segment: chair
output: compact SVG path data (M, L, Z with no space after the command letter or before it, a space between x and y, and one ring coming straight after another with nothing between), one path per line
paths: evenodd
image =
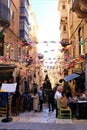
M7 110L10 110L8 112L8 116L11 116L11 107L12 99L12 95L8 96L8 105L7 102L5 107L0 107L0 117L5 117L7 114Z
M72 112L69 106L65 107L67 108L62 108L61 106L60 99L57 99L58 107L58 118L61 119L72 119Z
M14 115L15 113L16 116L19 115L20 111L20 106L21 108L20 104L21 106L21 101L20 97L19 97L15 99L16 101L14 106L12 106L12 114Z

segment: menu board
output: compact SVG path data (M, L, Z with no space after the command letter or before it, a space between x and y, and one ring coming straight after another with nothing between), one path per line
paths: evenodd
M7 83L9 84L5 83L2 83L1 90L0 91L3 92L15 92L17 84L18 83Z

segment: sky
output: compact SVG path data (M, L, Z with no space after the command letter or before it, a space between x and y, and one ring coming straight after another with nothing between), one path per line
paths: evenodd
M58 44L60 35L58 34L60 34L59 31L59 19L58 4L58 0L31 0L31 2L32 10L34 11L38 25L38 43L37 47L40 54L41 52L44 56L45 60L46 60L51 57L51 58L55 58L57 54L58 50L59 47L60 49L60 44ZM49 43L47 44L42 42L47 41ZM51 43L49 42L54 41L58 43Z
M44 55L44 66L55 66L56 58L57 60L58 55L60 55L61 51L60 52L61 46L60 42L59 44L60 39L59 22L60 18L59 20L58 4L58 0L31 0L31 2L32 10L34 11L38 25L38 42L37 46L38 52ZM48 43L44 43L45 40ZM52 41L55 41L55 43L52 43ZM52 80L51 74L50 77ZM52 60L49 60L50 59Z
M58 10L58 0L31 0L31 2L32 8L35 14L38 25L38 37L39 41L47 41L45 40L50 41L58 41L59 37L59 23L58 25L59 21L59 14L57 8Z

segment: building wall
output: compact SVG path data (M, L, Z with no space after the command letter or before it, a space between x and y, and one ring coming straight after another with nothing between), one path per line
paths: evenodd
M84 42L83 44L84 39L86 39L86 33L87 25L85 21L84 20L86 19L78 18L78 17L75 11L74 13L72 10L72 0L68 0L68 6L69 16L68 14L69 20L69 42L73 43L72 44L72 45L70 49L71 50L69 54L70 55L72 55L72 58L75 59L75 64L73 70L73 71L77 69L78 71L78 68L81 72L81 69L84 70L84 59L82 60L83 61L79 60L79 57L83 55L84 57L85 55L87 46ZM81 39L80 39L79 35L79 31L80 29L82 30ZM79 44L79 39L81 42L81 44Z
M58 8L60 12L60 40L66 42L68 41L68 16L67 18L68 14L68 9L67 0L61 1L63 0L59 0L59 8ZM65 29L64 30L64 28L65 28Z
M9 58L17 60L18 50L17 51L18 46L19 36L19 21L20 7L19 9L20 5L20 2L17 0L11 0L10 9L10 24L9 28L6 29L4 35L5 33L5 37L4 42L6 43L5 46L4 54L7 55L7 53L9 53L8 56ZM8 47L9 45L9 49L7 49ZM8 42L8 46L7 44Z
M63 16L64 13L62 11L64 10L61 10L61 7L64 3L65 2L67 3L67 7L68 13L67 18L68 16L68 37L69 35L68 39L70 46L64 47L64 53L66 53L68 58L70 59L68 60L67 60L66 64L68 64L67 68L68 70L68 74L72 73L77 70L81 71L79 72L84 71L85 67L85 63L84 59L85 55L87 52L87 43L86 45L87 41L87 20L86 20L87 18L86 17L82 18L80 16L80 19L75 11L74 13L72 8L73 6L72 0L63 0L65 1L59 0L59 6L60 16ZM63 24L60 21L60 31L62 36L61 37L63 38L62 30L61 28ZM72 67L69 65L73 64L73 66ZM78 6L77 4L76 8ZM82 59L79 58L82 57ZM60 18L61 20L61 17Z

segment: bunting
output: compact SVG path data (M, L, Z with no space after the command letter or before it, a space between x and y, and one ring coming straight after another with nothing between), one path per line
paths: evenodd
M17 42L18 41L13 41L7 44L15 45L13 44L18 44L22 46L29 45L31 46L35 43L36 44L36 42L31 41L33 40L30 40L26 42L21 41ZM63 51L70 49L71 47L74 48L75 48L75 44L83 45L83 44L87 42L87 40L83 41L80 42L76 41L74 45L72 44L73 45L69 44L68 43L67 46L62 48L62 50L61 49L59 50ZM65 43L63 41L63 43L59 41L39 41L37 42L39 45L39 43L43 44L47 43L48 46L48 43L51 44L49 43L53 44L57 44L55 43L63 45L61 44L67 44ZM5 28L4 27L1 31L0 29L0 38L2 38L3 34ZM53 50L52 49L52 51L53 51Z

